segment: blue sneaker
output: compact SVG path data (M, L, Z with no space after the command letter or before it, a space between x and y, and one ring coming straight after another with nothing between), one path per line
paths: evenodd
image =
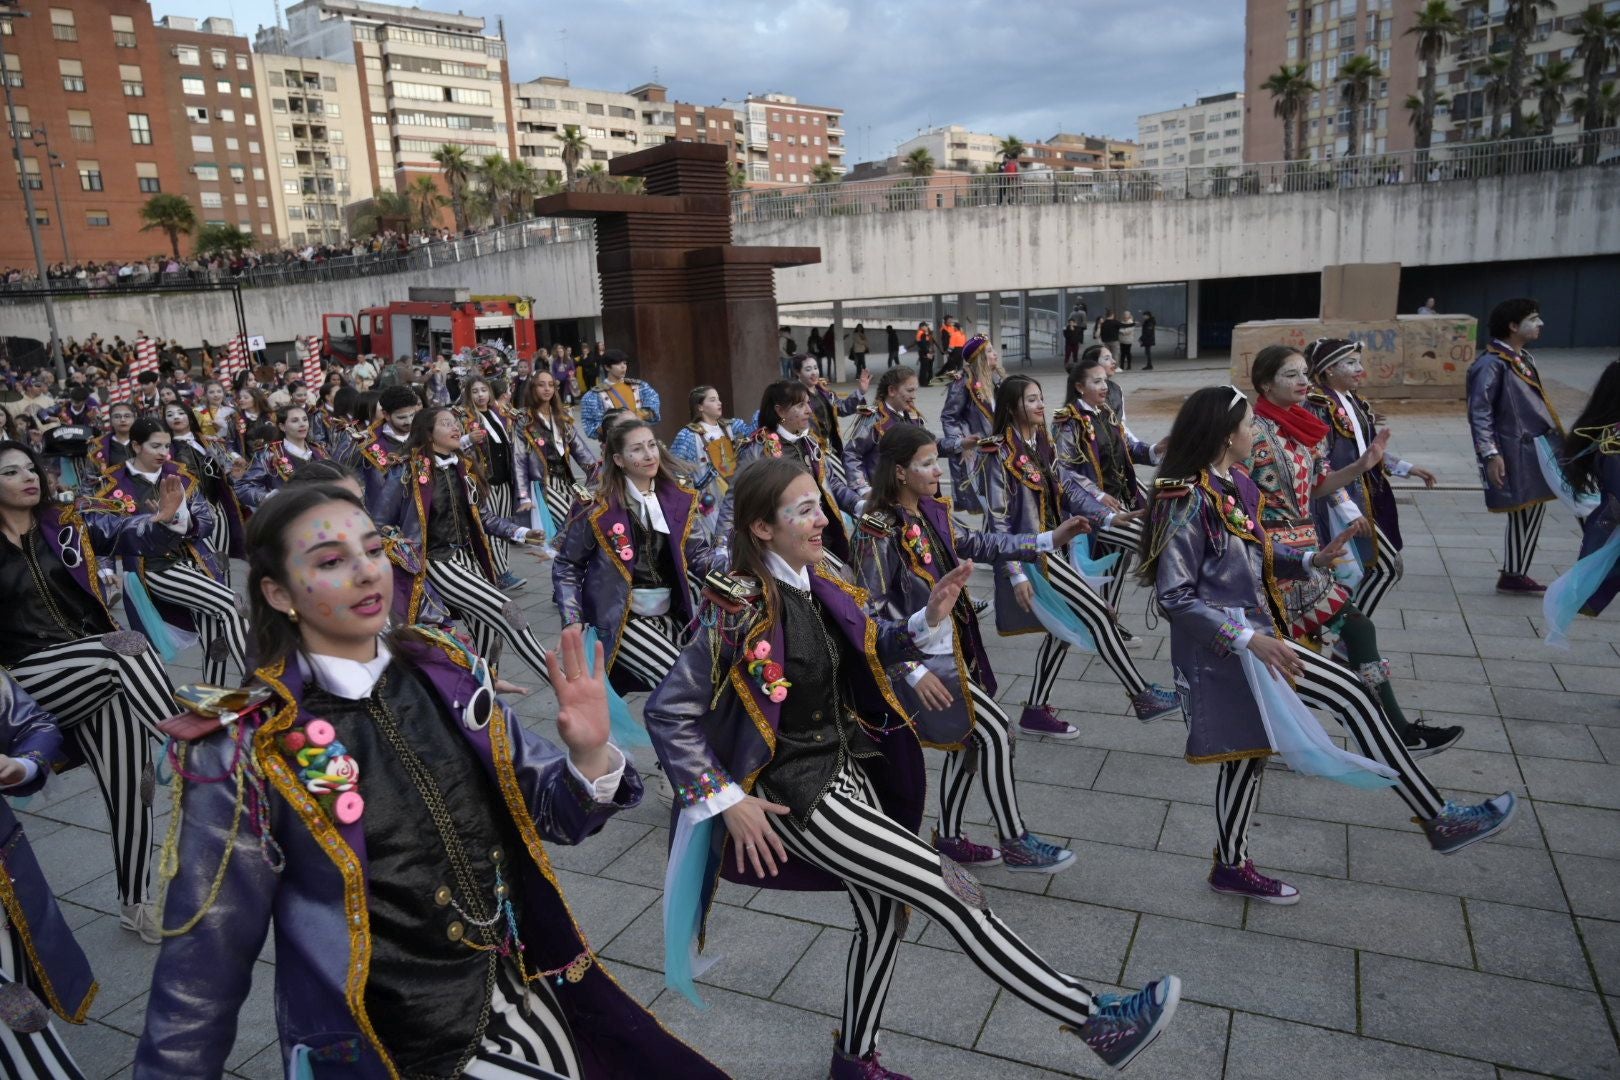
M1107 1065L1121 1071L1167 1027L1179 1003L1181 984L1178 977L1170 975L1150 983L1137 993L1127 996L1105 994L1095 997L1100 1010L1081 1028L1063 1028L1078 1035Z
M1001 856L1003 865L1008 871L1050 874L1055 874L1069 868L1076 861L1073 852L1046 841L1025 830L1021 836L1001 843Z
M1150 684L1131 698L1131 704L1138 719L1144 723L1156 720L1181 711L1181 701L1179 693L1154 684Z
M508 593L519 590L526 586L527 580L519 576L508 568L499 578L497 582L497 588Z
M1438 817L1420 823L1433 849L1445 854L1451 854L1494 835L1507 827L1516 811L1517 799L1511 792L1503 794L1478 804L1465 806L1452 802L1447 802Z

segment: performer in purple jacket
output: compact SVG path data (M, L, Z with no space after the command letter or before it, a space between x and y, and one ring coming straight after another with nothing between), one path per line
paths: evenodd
M290 488L264 506L251 522L249 592L266 701L223 724L202 723L174 750L175 812L167 849L176 872L165 905L165 933L134 1068L141 1080L220 1076L267 932L276 932L276 1012L287 1075L370 1080L407 1076L620 1078L641 1075L715 1079L723 1073L670 1035L606 973L565 906L543 842L577 844L642 797L640 777L611 743L600 655L591 676L578 631L546 658L558 700L559 747L527 731L494 695L488 666L443 635L417 628L380 638L388 617L391 569L379 533L352 492L320 485Z
M745 465L737 475L731 561L736 574L700 623L699 633L645 707L646 726L677 795L666 894L666 981L691 995L692 951L718 875L768 888L848 891L857 918L847 970L843 1020L829 1070L832 1080L904 1080L878 1062L876 1045L909 907L950 933L967 956L1007 990L1079 1035L1107 1063L1122 1067L1168 1024L1179 998L1179 979L1166 976L1127 998L1094 997L1078 980L1051 967L991 912L976 880L917 836L925 785L918 736L898 700L886 668L952 649L951 617L973 565L964 561L930 588L926 605L904 621L871 618L860 605L864 594L823 561L822 533L828 523L817 481L794 459L776 458Z

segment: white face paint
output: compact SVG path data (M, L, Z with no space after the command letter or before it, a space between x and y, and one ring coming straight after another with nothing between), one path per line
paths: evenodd
M1520 323L1520 336L1526 341L1534 341L1539 337L1544 325L1543 319L1539 313L1533 313Z

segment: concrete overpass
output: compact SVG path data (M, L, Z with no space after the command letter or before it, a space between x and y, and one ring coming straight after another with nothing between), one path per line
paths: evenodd
M781 304L828 304L979 293L1021 294L1033 290L1187 281L1187 322L1197 325L1199 282L1315 271L1332 263L1392 261L1415 267L1620 255L1620 167L1594 165L1485 179L1381 185L1295 193L1127 202L1092 202L859 212L796 213L789 218L738 224L735 237L740 244L818 246L824 255L820 264L778 272L777 292ZM278 342L317 330L322 312L345 312L405 295L409 285L464 286L476 293L521 293L535 296L538 319L595 319L600 307L591 241L577 240L508 251L426 269L334 281L243 289L248 331ZM135 294L57 302L64 335L132 335L141 328L194 345L204 338L217 342L234 333L234 315L228 296ZM0 334L44 338L44 309L35 301L7 301L0 292Z

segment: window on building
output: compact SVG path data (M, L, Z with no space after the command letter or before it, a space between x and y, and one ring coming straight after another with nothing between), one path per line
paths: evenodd
M212 183L219 182L219 173L217 165L212 163L200 163L192 167L199 181Z
M213 138L208 135L193 135L190 140L193 152L212 152L214 148Z
M229 166L229 173L232 181L239 184L245 182L245 167L238 164L233 164Z
M103 177L99 161L89 160L79 160L77 164L81 190L88 191L104 191Z
M183 45L174 47L173 54L178 64L184 66L200 66L200 51L197 47Z
M51 8L49 12L51 28L53 38L60 41L78 41L77 36L75 18L73 11L67 9Z
M135 97L141 97L145 96L144 84L141 70L138 65L119 65L119 71L124 96Z
M204 191L200 193L200 204L203 209L220 209L223 205L221 193L209 191Z
M249 57L245 54L235 54L234 57L236 69L240 71L245 71L249 70Z
M298 179L283 179L282 184L284 194L293 194L295 195L300 193L300 187Z
M191 77L182 77L182 93L191 96L206 96L206 86L203 78Z
M186 106L184 109L186 115L191 122L203 123L207 123L209 119L208 108L201 106Z
M107 210L85 210L85 222L87 227L96 228L103 228L110 227L110 216Z
M160 193L161 188L157 164L152 162L136 162L135 166L139 192L145 193Z
M234 193L233 202L238 206L248 206L248 196L244 193Z
M133 144L144 145L149 145L153 143L149 114L131 113L128 117L128 124Z
M681 115L679 118L679 125L688 127L692 126L692 117L688 115Z
M255 196L255 203L258 208L267 209L269 205L269 200L267 196L261 195Z
M228 55L226 50L220 49L211 49L210 56L212 65L215 69L222 70L228 66Z
M32 190L39 190L43 187L39 163L35 158L25 157L22 162L23 166L21 173L23 178L22 183ZM17 159L13 158L14 167Z
M607 133L605 129L598 127L587 128L587 137L595 139L603 139L607 137Z
M216 80L216 93L226 96L230 96L235 88L230 80Z
M227 150L234 151L239 150L239 140L234 137L226 137L225 143Z
M235 111L231 109L222 109L218 111L217 119L223 123L235 123Z
M59 58L58 63L63 89L67 92L80 93L85 92L85 84L82 61L75 59Z
M134 19L129 16L111 15L110 20L115 46L121 48L133 48L137 46L136 31Z

